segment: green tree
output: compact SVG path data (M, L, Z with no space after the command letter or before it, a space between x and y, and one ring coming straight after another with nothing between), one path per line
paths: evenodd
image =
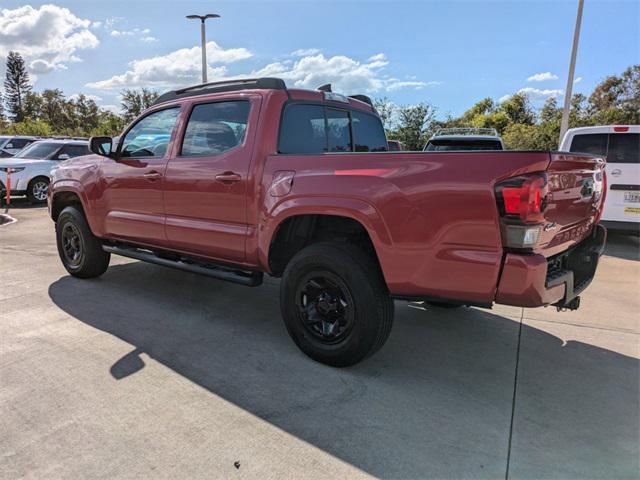
M398 110L398 126L394 137L402 142L406 150L421 150L428 139L430 133L433 129L433 124L435 116L435 108L427 103L423 102L416 105L400 107Z
M5 91L4 96L9 112L14 122L20 122L25 118L23 104L25 96L31 89L30 78L23 58L18 52L10 51L7 57L6 64L6 74L4 84Z
M538 150L543 149L540 142L539 133L540 126L528 124L510 124L505 130L502 136L502 138L506 148L510 150Z
M609 76L597 85L588 100L591 117L595 121L600 123L607 122L636 124L640 123L640 64L629 66L620 76Z
M511 123L517 124L532 125L535 123L535 113L526 94L522 93L516 93L500 104L499 110L505 113L509 118Z
M130 122L146 109L151 106L154 101L158 98L159 94L157 92L144 88L138 90L126 89L121 92L121 104L123 115L126 121Z
M462 115L461 120L462 124L467 126L472 124L475 118L479 116L487 116L495 112L496 108L495 102L490 98L486 98L481 100L475 104Z
M41 120L26 119L20 122L14 122L7 127L6 132L13 135L24 135L41 136L45 137L53 135L54 132L50 125Z
M398 107L386 97L382 98L377 98L373 100L374 106L383 124L383 126L388 135L393 132L395 124L395 119Z

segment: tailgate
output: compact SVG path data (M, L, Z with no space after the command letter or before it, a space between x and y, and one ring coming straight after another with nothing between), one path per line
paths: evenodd
M546 208L544 212L545 223L540 234L539 248L544 255L549 257L569 248L584 239L590 232L593 226L599 219L600 213L604 199L604 169L605 163L604 158L581 154L559 153L550 153L550 162L547 169L548 181L548 191Z

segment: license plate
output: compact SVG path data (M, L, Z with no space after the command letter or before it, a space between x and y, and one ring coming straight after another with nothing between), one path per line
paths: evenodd
M625 192L624 195L624 202L627 203L640 203L640 192Z

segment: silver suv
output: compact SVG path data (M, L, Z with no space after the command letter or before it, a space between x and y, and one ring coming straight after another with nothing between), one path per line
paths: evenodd
M504 146L502 140L497 131L493 128L445 128L437 131L428 141L423 150L428 151L494 150L504 150Z

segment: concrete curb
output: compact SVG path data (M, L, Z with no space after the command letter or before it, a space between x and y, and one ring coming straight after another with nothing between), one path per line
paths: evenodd
M18 220L5 213L0 213L0 227L6 226L16 222Z

